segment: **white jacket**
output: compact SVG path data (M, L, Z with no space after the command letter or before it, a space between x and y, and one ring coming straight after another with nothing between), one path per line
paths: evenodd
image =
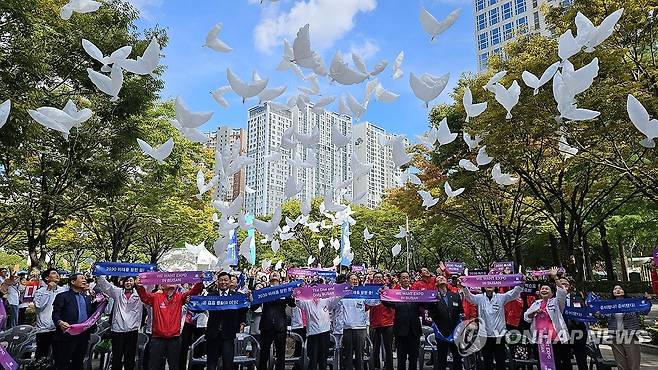
M97 285L100 290L107 294L113 299L112 322L111 332L126 332L138 330L140 326L142 315L143 304L134 288L132 294L127 298L124 293L124 289L115 286L108 282L104 276L99 276L97 280Z
M518 298L523 290L523 286L516 286L515 288L502 294L494 293L490 300L485 293L474 295L467 289L463 289L464 297L470 302L478 306L478 310L479 318L483 320L485 325L487 337L500 337L505 335L506 331L506 326L504 306L507 303Z
M314 335L330 331L331 329L331 317L330 313L341 298L327 298L325 299L320 299L316 301L312 300L297 300L295 305L305 312L307 319L307 335Z
M69 289L66 287L59 287L53 291L47 289L47 286L42 286L35 292L33 301L36 311L36 327L39 333L55 331L55 326L52 319L53 303L56 295Z
M562 313L563 313L566 303L567 291L559 287L558 288L555 297L549 299L547 303L546 308L552 323L560 341L560 342L565 343L569 341L569 336L567 327ZM534 317L530 319L529 315L540 310L541 302L544 301L540 299L533 302L533 303L524 314L524 320L531 323L531 333L537 333L536 329ZM531 340L536 341L536 335Z

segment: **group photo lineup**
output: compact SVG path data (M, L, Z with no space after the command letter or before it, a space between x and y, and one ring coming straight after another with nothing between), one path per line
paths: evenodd
M647 0L0 0L0 370L658 370L658 243L658 1Z

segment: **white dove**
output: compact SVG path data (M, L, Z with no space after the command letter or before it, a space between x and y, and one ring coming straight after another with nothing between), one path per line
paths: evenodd
M1 104L0 105L0 128L2 128L7 121L10 113L11 107L11 100L8 99Z
M349 91L346 95L346 102L350 110L357 119L361 117L367 110L368 104L369 103L366 99L363 103L359 103Z
M272 265L272 261L270 260L263 260L261 264L261 267L263 271L270 269L271 265Z
M437 130L438 135L437 139L440 145L445 145L450 143L454 141L457 137L459 133L451 133L447 121L447 117L441 121Z
M293 43L292 50L293 48L293 60L290 61L301 67L312 69L317 74L326 75L326 72L322 74L326 68L319 54L312 50L311 51L310 38L310 29L309 24L307 24L300 28Z
M553 78L561 64L560 62L556 62L547 68L543 73L539 79L533 74L525 70L522 74L522 78L525 84L529 87L534 89L533 95L537 95L540 88Z
M332 80L337 82L343 85L348 85L357 84L362 82L368 78L368 75L355 70L351 69L346 62L343 61L342 55L340 51L336 51L333 58L331 63L329 72L329 76Z
M250 261L251 259L251 252L250 254L251 248L251 243L253 239L253 236L247 236L242 242L239 247L239 254L243 256L246 260Z
M429 102L438 97L444 90L448 82L450 74L446 74L441 77L436 77L426 73L419 78L412 72L410 75L410 85L416 97L425 103L425 108L429 107Z
M214 26L211 29L207 34L206 38L205 43L202 47L207 47L218 52L229 52L234 50L218 38L218 36L221 31L223 27L223 23L219 23Z
M289 199L295 196L301 192L303 188L303 185L297 183L295 180L294 176L289 176L286 181L284 188L284 197L285 199Z
M366 241L371 240L374 236L374 235L370 233L367 227L363 229L363 235L364 241Z
M78 110L75 104L69 99L63 109L59 109L51 107L42 107L35 110L28 110L28 114L36 121L45 127L61 132L66 140L67 139L71 128L75 127L79 128L85 122L94 114L89 108Z
M380 102L388 103L392 102L396 100L400 97L400 95L392 92L384 88L381 84L382 83L377 83L374 89L374 92L376 100Z
M270 246L272 251L275 253L277 253L280 248L280 244L279 240L275 239L273 239Z
M375 76L382 72L386 67L388 65L388 61L384 59L377 63L373 69L373 70L369 72L365 63L362 57L355 53L352 53L352 59L354 64L359 71L367 75L371 76Z
M123 69L129 72L140 75L149 75L154 76L154 72L160 62L160 56L161 48L156 38L154 36L142 55L137 57L136 59L126 59L119 61L119 63Z
M309 255L309 257L307 259L307 266L311 266L315 261L315 257L311 255Z
M340 148L345 146L351 142L351 135L343 135L343 134L340 129L336 126L336 123L333 123L331 129L331 141L332 145L333 145Z
M246 194L252 194L256 192L256 190L252 188L248 185L245 185L245 189L244 190Z
M644 147L649 148L654 148L655 144L654 139L658 138L658 119L651 119L649 113L645 108L633 95L629 94L627 98L627 110L629 117L635 128L647 137L639 143Z
M400 167L411 161L412 157L406 151L406 147L403 140L399 139L392 142L392 159L396 167Z
M425 8L421 8L420 15L420 22L423 30L431 36L431 41L435 41L436 37L452 26L456 21L461 13L461 9L457 9L453 11L443 20L439 22L436 18L429 13Z
M408 234L405 227L403 226L398 226L399 228L399 232L394 237L398 239L400 239L405 238Z
M153 147L144 141L138 138L137 141L139 146L143 153L157 161L161 164L164 163L164 159L165 159L171 154L174 144L173 138L169 138L166 142L154 149Z
M231 87L228 85L219 88L213 91L211 94L214 100L220 105L225 108L229 108L229 104L228 102L224 96L224 94L231 91Z
M244 200L244 196L242 193L231 202L229 203L221 202L216 200L212 203L215 208L222 214L222 217L227 217L234 216L238 214L242 208Z
M341 261L341 257L339 256L337 256L333 259L332 264L333 262L333 266L337 266L339 265Z
M459 162L459 166L465 170L473 172L478 171L479 168L469 160L465 159L461 159Z
M263 160L266 162L277 162L281 160L282 160L283 157L281 153L277 151L272 150L270 154L263 156Z
M299 90L305 94L310 95L319 95L320 93L320 87L318 79L318 77L316 74L312 74L305 78L305 81L309 82L311 85L311 87L303 87L305 86L298 87L298 91Z
M318 243L318 247L320 251L324 248L325 244L324 246L324 242L323 239L319 239Z
M351 165L352 175L355 180L363 176L368 175L372 168L372 164L364 163L358 159L357 155L353 154L351 157Z
M574 147L570 146L565 135L564 134L564 130L560 129L562 130L558 130L558 150L561 156L562 155L564 159L568 159L574 156L578 153L579 149Z
M312 208L311 202L311 198L307 198L303 200L300 205L300 209L301 215L305 216L309 216L310 213Z
M518 182L519 178L515 178L510 174L506 174L502 173L499 162L493 166L492 171L492 177L495 182L499 185L503 186L507 186L512 185Z
M447 180L444 184L444 188L445 192L449 199L458 196L464 192L465 188L460 188L456 190L453 191L452 187L449 184Z
M284 39L284 50L282 58L279 64L276 69L278 71L283 71L292 70L300 79L304 80L305 76L299 66L292 62L294 58L292 45L288 41Z
M316 101L313 105L312 110L316 114L320 115L324 112L324 108L334 102L336 98L336 96L325 96Z
M398 79L402 77L404 73L401 69L401 66L404 59L404 51L402 51L396 56L393 67L392 79Z
M265 221L254 219L253 223L255 228L261 235L273 237L274 234L279 226L281 219L281 207L277 207L270 221Z
M286 149L290 150L296 147L297 143L294 139L294 135L296 130L296 126L294 124L283 131L281 138L280 146L282 149Z
M466 132L464 131L462 134L464 141L467 145L470 151L478 147L479 143L482 141L482 137L479 135L472 136Z
M604 42L607 38L611 36L617 23L620 19L624 11L624 7L609 15L601 22L599 26L594 26L590 20L580 12L577 13L575 20L577 31L576 42L584 47L586 52L593 52L597 46Z
M115 50L112 54L108 56L104 56L101 50L95 45L91 42L85 39L82 39L82 46L86 53L94 59L102 63L101 72L110 72L111 68L108 66L118 63L123 63L125 59L129 56L132 50L132 46L125 46Z
M487 106L487 102L473 104L473 100L472 93L469 87L466 87L464 93L463 100L462 100L464 108L466 112L467 116L465 122L469 122L470 118L478 116L486 110Z
M437 129L433 127L430 127L430 129L421 135L415 137L420 141L421 144L430 150L434 150L435 143L439 140L438 139L439 134Z
M275 268L275 271L277 271L281 269L282 267L283 262L284 261L280 260L276 263L274 270Z
M422 205L426 210L433 206L437 204L440 199L439 198L435 198L427 191L426 191L421 190L416 193L421 196L422 200Z
M340 240L336 239L332 237L330 240L330 244L333 249L336 250L336 251L340 249Z
M573 64L568 61L563 61L562 65L561 76L562 80L572 97L581 93L590 88L599 71L599 62L598 58L594 58L590 63L575 71Z
M483 86L483 89L487 90L495 94L495 85L501 81L507 74L507 70L503 70L494 74L489 80L485 86Z
M415 185L422 185L422 182L419 177L415 174L411 172L411 167L401 173L400 178L401 186L405 186L404 185L407 181L410 182Z
M401 252L401 248L402 248L400 243L397 243L393 248L392 246L391 252L393 257L396 257Z
M558 55L562 61L566 61L571 57L575 55L582 50L582 46L574 37L571 29L567 29L558 39Z
M563 76L559 71L553 76L553 91L554 97L557 103L557 107L560 113L560 117L574 121L580 121L593 119L599 116L601 112L586 109L578 108L576 104L575 97L566 84L565 84Z
M494 159L488 155L486 151L486 144L479 149L476 159L476 162L478 166L483 166L488 164Z
M505 108L507 112L506 119L511 119L512 117L511 111L518 103L520 95L520 87L515 79L510 87L506 89L504 86L499 83L495 85L495 99Z
M103 3L91 0L69 0L69 2L63 6L60 10L60 17L64 20L69 20L74 12L82 14L94 12L98 10Z
M90 68L87 68L88 77L95 86L102 92L113 97L109 100L113 102L118 101L118 95L123 85L123 74L122 69L119 63L114 63L109 77Z
M280 96L286 91L287 87L287 86L283 85L283 86L276 87L271 89L265 89L258 95L259 99L259 104L262 104L264 102L268 101L272 101L279 97Z
M198 170L196 177L196 185L199 192L196 196L198 199L202 199L203 194L213 188L216 184L219 178L218 175L213 176L211 180L206 183L204 174L202 170Z
M241 80L238 76L235 75L229 67L227 70L227 79L231 88L235 93L243 98L243 104L248 98L256 96L262 92L267 86L269 79L263 79L247 84Z

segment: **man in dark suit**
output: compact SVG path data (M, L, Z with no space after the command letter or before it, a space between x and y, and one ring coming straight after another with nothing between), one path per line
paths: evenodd
M283 370L285 366L285 350L287 326L286 307L295 307L295 301L292 296L272 301L263 303L261 318L259 326L261 343L261 354L269 354L272 343L274 343L276 358L275 370ZM281 278L279 272L272 272L270 275L270 286L276 286L280 284ZM259 359L258 370L266 370L269 358L267 355L261 355ZM250 306L253 312L260 307L260 304Z
M568 350L560 351L561 357L557 362L562 363L565 368L571 366L572 350L577 363L578 370L587 370L587 351L588 327L586 323L573 320L565 320L569 332L569 336L573 342L565 346ZM560 279L563 288L569 292L566 299L566 306L571 307L582 308L586 306L585 300L582 295L574 291L571 282L566 279Z
M83 370L83 361L87 351L88 343L93 327L77 335L70 335L64 332L73 324L78 324L87 320L94 312L96 304L92 304L92 298L87 294L88 284L84 274L74 273L69 277L69 290L59 293L55 298L53 304L52 320L56 327L56 331L53 340L53 352L56 369L61 370Z
M463 313L463 309L461 296L457 293L452 293L447 290L447 280L445 276L439 275L436 279L436 285L438 302L428 303L423 306L428 310L429 314L441 335L445 338L449 337L461 320L461 316ZM452 368L455 370L462 369L461 362L461 357L457 347L454 343L450 343L436 337L437 349L437 360L435 363L434 369L444 370L446 367L448 351L451 350L453 359Z
M234 345L236 334L244 328L247 308L243 309L230 309L218 311L209 311L209 314L206 331L207 365L208 370L216 370L220 356L222 361L223 370L228 370L233 369ZM216 288L209 290L208 296L228 296L242 294L229 290L230 276L227 272L221 272L217 275Z
M420 338L422 331L420 320L421 312L419 303L392 302L382 301L384 306L395 308L395 315L393 328L397 352L397 370L403 370L407 369L406 362L409 361L409 370L416 370L418 361L420 342ZM411 283L409 272L404 271L399 273L398 277L401 290L409 290Z

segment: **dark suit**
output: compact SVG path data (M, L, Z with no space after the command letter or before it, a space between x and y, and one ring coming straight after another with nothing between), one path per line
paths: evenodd
M286 307L295 307L295 302L292 297L288 297L269 302L262 303L262 308L261 318L259 326L261 343L261 353L267 355L261 355L259 361L258 370L266 370L269 358L269 354L272 343L274 343L276 356L276 361L275 370L283 370L285 366L285 347L287 332L287 322ZM251 306L252 311L258 309L261 304Z
M582 322L571 320L565 320L569 333L570 337L573 341L573 343L564 346L564 350L560 352L561 356L557 359L558 364L562 364L563 368L570 368L571 364L572 350L576 359L579 370L587 370L587 340L588 326ZM580 294L571 292L567 296L568 307L585 307L586 305L585 301Z
M406 361L409 360L409 370L416 370L419 355L420 337L422 334L422 329L420 321L421 312L419 303L411 303L393 302L381 301L384 306L395 308L395 316L393 329L396 341L397 355L397 370L406 370Z
M84 358L87 352L87 348L90 335L94 330L95 326L78 335L73 336L63 332L59 325L60 321L72 324L76 324L80 323L79 318L78 303L76 298L77 294L73 290L69 290L56 295L53 304L52 320L55 325L56 329L53 340L53 352L55 365L58 370L82 370ZM85 300L86 317L90 317L96 308L96 304L92 304L92 298L82 293L81 297Z
M460 295L456 293L446 292L445 295L440 295L437 302L428 303L424 305L437 328L442 335L447 338L452 334L454 329L461 320L463 312L462 300ZM461 358L457 346L453 343L448 343L436 337L437 349L437 360L434 365L435 369L443 370L446 368L448 351L451 350L453 359L452 369L461 369Z
M224 370L229 370L233 368L233 362L236 333L240 332L240 324L245 323L247 308L241 309L233 309L217 311L209 311L207 326L205 335L207 352L207 370L213 370L217 369L219 357L222 357L222 365ZM223 295L220 291L210 291L208 295ZM234 291L228 291L228 295L243 295Z

